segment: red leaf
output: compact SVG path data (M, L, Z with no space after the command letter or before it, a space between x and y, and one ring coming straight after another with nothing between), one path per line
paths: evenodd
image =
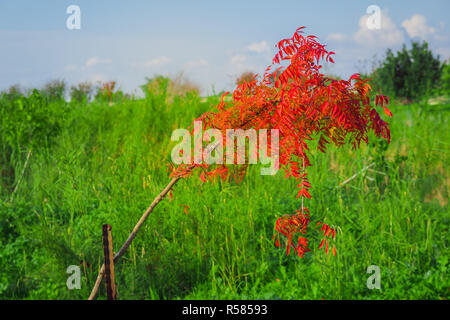
M387 107L383 107L384 109L385 114L389 116L390 117L392 117L392 113L391 112Z
M322 248L325 243L325 239L324 238L321 242L321 243L318 248L320 250Z
M187 205L181 204L179 205L184 207L184 210L185 214L188 214L189 210L190 207Z

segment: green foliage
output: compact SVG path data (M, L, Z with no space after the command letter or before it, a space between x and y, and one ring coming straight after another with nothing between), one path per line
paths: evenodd
M322 255L315 248L301 260L275 247L272 240L275 218L298 207L294 194L295 182L284 180L282 171L274 176L260 176L258 167L251 166L249 173L241 184L203 183L195 177L177 184L172 199L163 200L150 216L126 253L116 265L116 279L119 299L407 299L448 299L449 278L448 273L448 173L450 136L448 106L423 111L419 117L420 105L392 106L392 143L388 146L369 138L374 143L357 150L331 148L328 154L314 154L311 167L313 224L320 220L338 228L337 257ZM25 177L12 202L0 197L0 299L86 299L95 281L102 259L101 225L111 223L115 252L122 245L144 210L169 180L165 165L176 142L170 142L172 130L185 127L220 100L217 96L200 99L196 94L175 97L170 104L161 94L152 93L145 99L124 100L111 106L107 100L67 106L65 102L50 103L36 91L28 97L19 96L13 99L6 94L0 97L1 148L12 147L21 151L36 140ZM381 290L367 290L367 267L374 264L381 268ZM81 290L68 290L66 268L77 264L81 269ZM339 189L339 184L373 162L374 166ZM11 153L11 161L23 168L23 155ZM184 214L183 205L189 205L189 214ZM106 297L101 285L99 299Z
M162 102L172 104L176 97L193 96L198 96L200 91L199 87L194 83L183 75L183 73L181 73L176 76L172 78L166 77L161 75L155 76L152 78L146 78L147 82L140 87L144 94L147 99L152 99L155 101L157 100Z
M144 92L146 98L157 97L162 98L160 99L165 100L167 96L167 93L170 79L161 75L159 75L152 78L146 78L147 82L139 88Z
M35 89L27 96L16 92L0 93L0 192L1 194L1 186L10 191L17 178L15 167L22 162L23 155L34 149L42 149L49 146L59 134L66 109L66 103L61 97L57 98L56 91L39 92Z
M5 98L9 100L13 100L18 98L24 95L23 89L20 87L21 86L17 84L15 85L10 86L7 92L2 92L3 96L3 98Z
M66 84L64 80L54 80L46 83L44 87L41 91L42 96L43 96L51 102L60 100L60 101L65 99L66 85Z
M28 96L21 96L18 98L11 99L9 95L2 94L0 101L0 116L1 122L0 133L0 137L2 144L16 149L32 147L39 147L43 145L47 145L58 133L61 125L62 116L66 108L64 101L56 105L48 102L46 95L41 93L36 89Z
M448 62L444 65L442 73L441 82L439 90L439 93L445 95L449 96L450 94L450 63Z
M395 54L388 48L385 59L380 64L374 73L376 84L382 92L392 97L403 98L411 100L419 100L430 94L433 89L439 86L443 68L443 64L440 61L439 56L435 57L425 41L421 43L413 41L410 50L404 45L402 49Z
M71 101L73 101L77 103L80 103L85 104L91 100L93 94L94 88L92 84L88 82L82 82L75 86L72 86L70 90L70 95Z
M100 103L109 103L109 105L122 102L123 98L125 97L122 91L121 90L117 90L116 85L117 83L114 81L109 81L111 82L100 83L99 87L97 88L97 92L95 96L95 100Z

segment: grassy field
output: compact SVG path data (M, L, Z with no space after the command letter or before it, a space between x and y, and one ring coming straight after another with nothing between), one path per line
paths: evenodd
M295 181L285 180L281 169L276 176L260 176L258 166L252 166L242 183L203 183L196 175L176 185L172 200L166 199L159 204L116 267L118 299L448 299L450 295L448 233L449 219L450 105L392 105L394 117L390 120L392 141L389 147L376 139L356 152L349 147L329 149L327 154L314 152L309 176L312 186L312 200L306 201L314 223L320 220L338 228L336 257L318 250L319 234L310 234L312 251L301 259L273 245L274 225L277 218L298 208ZM14 142L10 149L6 148L7 140L3 137L2 150L11 150L8 160L3 159L0 208L0 299L87 299L102 261L101 225L108 222L112 227L114 247L120 247L144 211L169 180L166 166L174 143L169 140L175 128L186 128L190 122L219 101L218 96L202 99L194 94L168 102L163 97L155 96L116 103L94 102L87 104L52 103L48 107L52 112L40 115L56 127L38 144ZM66 268L71 265L80 265L82 273L81 290L68 290ZM381 289L368 289L366 284L369 265L378 265L381 271ZM341 187L341 183L372 163L372 167ZM14 193L30 150L32 150L21 181ZM106 298L103 284L98 299ZM26 118L17 121L26 127ZM186 215L183 204L190 208Z

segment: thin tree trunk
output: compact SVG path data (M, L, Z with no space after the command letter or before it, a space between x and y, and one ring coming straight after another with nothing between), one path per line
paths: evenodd
M172 179L169 183L159 195L154 199L152 203L143 214L131 233L128 238L119 250L114 257L114 262L115 264L118 260L125 252L130 245L139 230L149 215L160 201L163 199L172 188L182 177L177 177ZM103 264L100 270L94 286L88 300L93 300L96 296L103 277L105 273L105 265ZM193 165L187 168L193 168Z

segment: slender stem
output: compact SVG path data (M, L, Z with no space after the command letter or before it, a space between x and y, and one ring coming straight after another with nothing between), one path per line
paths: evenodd
M118 260L125 252L130 245L139 230L149 215L160 201L164 198L167 194L178 181L182 179L182 177L174 177L169 183L155 199L143 214L131 233L128 238L119 250L114 257L114 262L115 264ZM94 286L88 299L89 300L93 300L96 296L103 277L105 273L105 265L103 264L100 270ZM187 168L191 169L195 166L192 165Z
M362 173L370 168L376 164L374 163L373 163L369 165L360 170L360 171L349 178L347 179L343 182L336 187L339 188L346 184L358 176L358 175Z
M12 193L10 198L10 202L13 200L14 196L17 191L20 184L24 175L26 169L28 165L28 162L32 152L32 150L31 148L28 152L25 163L18 181Z

